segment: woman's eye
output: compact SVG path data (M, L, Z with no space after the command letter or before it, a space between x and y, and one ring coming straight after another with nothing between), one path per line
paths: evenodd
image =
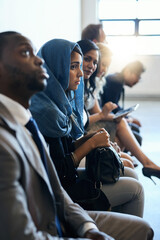
M79 66L75 64L73 65L71 65L70 69L73 70L74 70Z
M73 70L75 69L75 65L71 65L70 69Z
M84 59L87 63L88 62L91 60L87 57L84 57Z

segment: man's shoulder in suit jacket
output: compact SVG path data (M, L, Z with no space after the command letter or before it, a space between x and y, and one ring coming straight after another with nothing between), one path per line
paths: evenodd
M94 222L84 210L78 205L73 202L61 186L53 164L49 157L47 159L48 163L50 182L49 180L43 166L38 152L36 152L29 136L22 126L17 122L4 105L0 102L0 167L1 171L0 178L0 223L0 239L43 239L44 235L48 235L48 240L51 236L56 236L57 234L54 218L55 220L56 208L63 228L72 230L75 234L82 224L86 222Z

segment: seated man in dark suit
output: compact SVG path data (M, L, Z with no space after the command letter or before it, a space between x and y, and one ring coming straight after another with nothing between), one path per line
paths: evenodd
M40 240L63 239L67 237L68 239L77 238L85 238L97 240L128 240L142 240L153 239L153 231L149 225L142 219L134 216L117 213L107 212L90 212L90 216L78 205L73 202L61 186L54 166L50 158L43 138L38 129L31 133L28 131L30 122L34 122L30 115L28 110L31 96L35 93L44 89L47 83L48 75L43 67L43 60L36 56L34 52L33 46L29 39L16 32L5 32L0 34L0 134L0 239L3 240ZM36 133L41 146L40 148L35 138Z
M118 106L119 107L114 110L114 112L120 111L118 110L124 109L124 100L123 98L125 97L125 86L132 87L140 81L141 75L145 70L144 66L143 65L140 61L136 61L128 63L124 68L123 68L121 72L116 73L108 75L107 74L106 80L106 84L104 87L104 92L102 95L102 104L103 106L106 102L111 101L117 104ZM119 102L121 97L122 97L122 103L123 107L122 105L121 107Z
M113 112L115 113L120 110L124 109L125 94L125 90L124 86L132 87L140 81L141 75L145 70L144 66L143 65L140 61L135 61L127 64L122 70L122 71L117 73L108 75L106 78L106 86L105 84L103 94L101 95L101 99L102 107L106 102L110 101L117 104L119 106ZM127 118L128 122L130 125L133 132L140 144L141 144L141 136L137 133L139 133L139 127L141 127L141 124L139 120L132 117L128 117L130 118ZM122 97L122 106L120 106L120 100Z

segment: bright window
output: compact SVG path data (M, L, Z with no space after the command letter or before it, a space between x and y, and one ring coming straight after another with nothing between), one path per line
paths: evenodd
M160 35L160 20L143 20L142 22L142 19L139 23L139 34L142 35Z
M133 35L134 33L134 22L132 21L114 21L110 20L112 21L104 21L103 24L103 28L107 36L108 35Z
M103 25L103 27L107 37L107 40L111 47L113 52L117 53L118 49L125 54L150 54L159 55L160 53L160 0L99 0L99 18Z

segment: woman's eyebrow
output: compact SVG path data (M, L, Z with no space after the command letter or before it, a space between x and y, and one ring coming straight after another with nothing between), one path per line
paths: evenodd
M73 61L70 63L75 63L80 64L80 61Z

